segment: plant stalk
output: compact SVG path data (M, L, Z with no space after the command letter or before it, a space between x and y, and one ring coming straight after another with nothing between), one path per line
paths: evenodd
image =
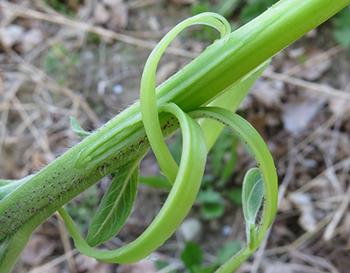
M228 38L218 40L210 46L198 57L183 69L157 88L157 101L159 105L169 102L174 102L185 111L190 111L207 104L249 72L312 29L318 26L346 6L350 4L350 0L282 0L257 18L231 34ZM115 171L124 164L146 152L148 148L148 142L142 125L139 104L138 102L125 110L91 135L65 153L32 177L24 184L0 201L0 241L13 234L23 225L28 222L37 225L41 223L66 203L108 174ZM169 115L164 114L160 116L164 133L169 134L178 127L178 123ZM237 95L241 99L245 98L241 93Z

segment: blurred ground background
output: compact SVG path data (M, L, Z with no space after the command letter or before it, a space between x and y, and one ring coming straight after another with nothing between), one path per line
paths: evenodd
M217 11L228 17L235 28L264 11L274 0L220 0L216 1L170 0L27 0L11 1L1 0L0 5L0 177L11 179L20 178L37 171L80 140L70 129L69 116L75 116L86 130L96 129L138 98L139 79L145 60L154 44L173 26L182 19L202 11ZM262 78L256 84L238 112L245 117L255 126L268 142L278 167L280 186L280 206L278 215L270 235L261 249L238 272L290 273L313 272L347 273L350 266L350 67L350 12L348 8L339 15L276 56ZM204 272L208 266L236 251L244 240L244 230L240 202L240 186L245 170L255 164L229 131L225 131L209 159L204 184L195 207L177 234L149 259L131 266L116 266L101 264L76 252L73 248L64 228L55 216L50 219L35 233L17 265L15 272L126 273L187 272L193 264ZM187 63L215 39L215 33L205 29L191 29L175 41L159 66L158 81L163 81ZM165 192L141 186L135 210L122 232L107 245L115 248L139 235L158 211L166 196ZM106 179L72 201L68 209L85 232L91 218L108 183ZM143 163L143 173L156 175L158 167L150 155ZM176 136L171 145L175 154L181 146Z

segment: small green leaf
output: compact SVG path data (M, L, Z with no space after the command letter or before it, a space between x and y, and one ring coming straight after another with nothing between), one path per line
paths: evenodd
M220 218L224 213L224 205L220 203L216 203L218 204L206 204L201 207L201 214L204 220L211 220Z
M112 181L110 186L104 196L97 212L93 218L88 230L87 241L89 245L94 246L98 245L110 239L118 233L125 223L132 209L135 199L137 190L138 176L137 162L132 164L129 164L119 171Z
M70 118L70 122L72 130L79 136L83 138L84 138L90 135L91 133L83 129L76 118L71 116Z
M253 19L262 13L267 9L279 0L266 0L262 1L258 0L253 0L248 2L243 8L240 14L240 20L242 23L246 23L251 20Z
M258 213L261 207L264 194L264 186L262 176L260 170L256 168L251 168L246 174L244 178L243 186L242 191L242 199L243 211L246 222L255 224Z
M344 27L338 28L333 31L333 35L336 41L344 48L349 48L350 46L350 30L348 26L346 27Z
M216 10L218 13L226 17L230 16L238 7L241 1L239 0L220 0L218 4Z
M228 241L219 251L217 257L217 263L220 265L225 263L233 256L240 251L241 247L241 246L240 242L236 241Z
M190 272L195 272L199 270L196 270L200 267L203 261L203 252L199 245L193 242L187 242L185 247L181 254L181 259L186 267Z
M349 27L350 23L350 10L347 8L342 11L332 20L334 28L333 29L333 35L335 39L342 47L346 48L350 47L350 31Z
M204 219L209 220L216 219L220 217L224 214L224 201L221 195L213 190L209 189L205 191L201 191L198 196L198 201L201 205L201 214Z
M196 15L201 13L210 11L210 6L208 2L204 2L206 3L196 3L192 5L192 12L191 10L192 15Z
M202 204L211 203L223 203L223 199L221 195L217 192L212 189L209 189L207 190L200 191L199 195L198 193L198 202Z
M256 168L251 168L246 174L244 178L243 184L242 195L242 200L243 212L246 223L246 227L247 239L250 247L254 247L256 239L256 221L258 213L262 205L264 194L264 185L262 176L260 170Z
M241 187L237 187L235 188L228 193L228 196L231 201L236 205L242 205L242 189Z

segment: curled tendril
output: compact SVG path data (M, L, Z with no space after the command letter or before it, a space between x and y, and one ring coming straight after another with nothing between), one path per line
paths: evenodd
M254 252L261 242L270 226L277 210L277 175L272 157L262 138L254 128L243 118L222 108L216 107L201 107L188 114L184 112L175 103L158 104L156 93L156 72L161 56L172 41L182 30L193 25L208 25L218 30L223 40L230 32L230 25L223 17L214 13L203 13L183 21L167 34L154 49L150 55L145 65L141 81L141 89L140 100L142 119L148 139L162 171L172 185L167 199L159 213L145 231L131 243L116 250L101 250L91 247L79 232L72 219L64 209L60 209L59 212L66 224L68 230L75 242L76 247L84 254L105 262L124 263L129 263L137 261L149 255L166 241L176 230L186 216L193 205L202 180L208 151L204 132L196 119L210 118L217 121L231 128L249 148L258 163L259 168L248 172L243 183L247 185L246 202L243 206L247 233L247 245L239 252L224 264L220 266L216 272L221 273L231 273L247 258ZM166 112L172 115L179 121L183 139L182 155L179 167L173 158L164 140L158 115L162 112ZM260 221L256 220L256 215L262 207L262 217ZM265 202L261 205L260 201L264 196Z
M208 25L218 30L222 38L230 34L231 28L229 24L225 18L217 14L208 12L186 19L173 28L169 33L165 35L151 53L145 65L141 80L140 93L140 102L143 124L152 149L163 172L168 178L170 182L174 181L178 170L177 164L176 163L165 143L160 124L158 114L158 110L156 98L156 71L160 60L167 47L175 39L178 34L186 28L193 25Z

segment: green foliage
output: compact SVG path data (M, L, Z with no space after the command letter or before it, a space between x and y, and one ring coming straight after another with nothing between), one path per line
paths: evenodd
M137 164L128 164L116 173L109 187L102 200L98 210L92 219L86 239L89 245L94 246L99 245L115 236L120 230L122 228L130 214L136 197L138 181L138 172L139 172Z
M243 209L244 215L246 222L255 224L257 215L261 207L264 194L264 188L262 176L260 170L256 168L253 168L248 171L244 179L242 193L242 199Z
M345 8L344 10L340 12L337 16L334 17L333 22L333 27L334 25L333 31L333 35L335 39L341 46L345 48L349 48L350 46L350 10L349 8Z
M232 175L236 166L237 158L237 150L238 140L234 133L229 128L225 128L222 132L212 149L211 155L209 159L212 174L215 176L215 180L219 187L224 186Z
M208 157L208 174L203 177L202 188L197 198L197 202L200 207L200 212L203 219L208 220L216 219L222 217L224 214L225 209L226 185L233 173L236 166L237 158L236 148L239 142L237 138L230 129L224 128L211 150L211 152ZM170 149L176 161L179 162L181 155L181 140L180 135L176 134L171 144ZM239 192L238 200L236 204L241 204L241 192ZM229 192L228 197L231 201L231 192Z
M91 220L95 213L96 208L98 207L99 201L99 191L96 185L95 185L87 189L83 194L82 192L81 200L71 203L67 205L67 211L73 216L76 221L78 225L82 230L87 231L87 227L89 226Z
M69 16L73 16L75 13L75 9L81 1L79 0L45 0L46 4L48 5L57 11L61 13Z
M232 257L239 252L241 248L241 244L237 241L230 241L225 243L217 252L215 261L210 264L205 264L204 253L200 246L197 243L189 241L191 242L187 242L181 254L181 259L187 270L192 273L211 273L215 271L220 265L224 264Z
M253 19L262 13L267 9L277 2L279 0L246 0L242 9L240 13L240 20L241 24L243 24Z
M75 117L70 117L70 121L71 127L74 133L75 133L82 138L84 138L90 135L91 133L83 129L78 121Z
M287 0L280 2L278 8L273 9L237 32L231 34L230 25L221 15L210 13L205 13L186 19L169 32L154 49L146 63L141 80L140 104L136 103L77 145L15 189L0 201L0 273L9 272L34 229L57 210L60 214L79 251L86 255L107 263L132 263L147 257L170 238L188 214L196 199L204 174L205 164L209 150L224 126L230 127L249 148L259 167L248 172L243 183L242 202L247 231L247 241L239 252L228 258L224 254L226 262L217 269L216 273L232 273L255 251L271 226L277 210L277 175L273 159L263 138L245 119L234 113L248 91L251 84L262 72L262 63L303 34L350 4L350 0L339 0L332 2L325 0ZM150 146L153 150L163 174L172 186L166 201L153 221L139 237L130 243L116 250L102 250L90 246L63 206L70 200L105 176L125 170L125 163L129 162L137 167ZM192 25L204 25L213 27L219 32L221 38L208 48L204 53L156 90L156 71L161 57L169 45L181 31ZM175 161L164 140L164 136L170 135L179 126L182 133L182 152L179 164ZM116 186L122 190L108 192L100 215L109 219L106 208L124 194L123 187L127 188L130 179L126 178ZM199 272L210 272L214 268L198 265L202 259L197 255L191 268L198 268ZM208 202L220 200L212 193L201 198ZM124 205L128 212L132 198L128 198ZM120 228L111 223L114 232ZM290 25L301 25L290 30ZM191 252L199 250L192 247ZM306 15L309 20L302 20ZM275 46L270 47L271 40ZM108 237L113 233L107 231ZM96 240L102 242L105 238Z
M210 188L207 190L203 190L199 193L198 198L198 203L200 204L200 208L201 214L204 219L209 220L215 219L221 217L224 213L224 200L221 195L220 193L214 191L214 190Z
M217 12L223 16L228 17L234 14L238 14L238 20L239 26L246 23L258 16L273 5L279 1L277 0L220 0L214 4L208 0L200 0L195 2L192 6L192 15L198 14L202 12L206 12L210 11ZM332 31L335 41L343 47L346 48L350 48L350 9L347 7L331 20L333 27ZM205 33L200 36L201 39L209 39L213 37L212 34Z
M235 204L238 205L242 205L242 187L235 187L235 188L229 191L228 196L231 201Z
M243 24L258 16L259 15L278 1L279 0L221 0L216 4L211 4L211 2L207 0L201 0L192 5L192 14L197 14L201 12L210 11L214 11L227 17L237 12L239 13L239 23Z
M154 265L158 271L160 271L165 268L169 266L169 262L168 262L164 260L160 260L158 259L154 261ZM172 273L177 273L177 271L173 270L169 270L171 271L167 271L165 272Z
M253 168L246 173L243 184L242 194L242 198L243 212L246 224L247 236L248 241L252 248L254 247L256 242L257 228L256 224L258 224L257 217L259 212L261 208L264 195L264 185L262 175L259 169Z
M226 263L229 259L235 255L240 251L242 247L240 242L236 241L229 241L224 244L221 249L219 249L217 256L217 264L220 265Z
M186 267L192 273L198 272L199 269L203 262L203 252L199 245L193 242L187 242L186 245L181 254L181 259Z
M79 56L75 53L69 50L61 43L57 43L48 49L48 51L43 61L43 65L46 71L52 76L56 78L59 83L63 84L69 76L74 70L74 69L79 62Z

